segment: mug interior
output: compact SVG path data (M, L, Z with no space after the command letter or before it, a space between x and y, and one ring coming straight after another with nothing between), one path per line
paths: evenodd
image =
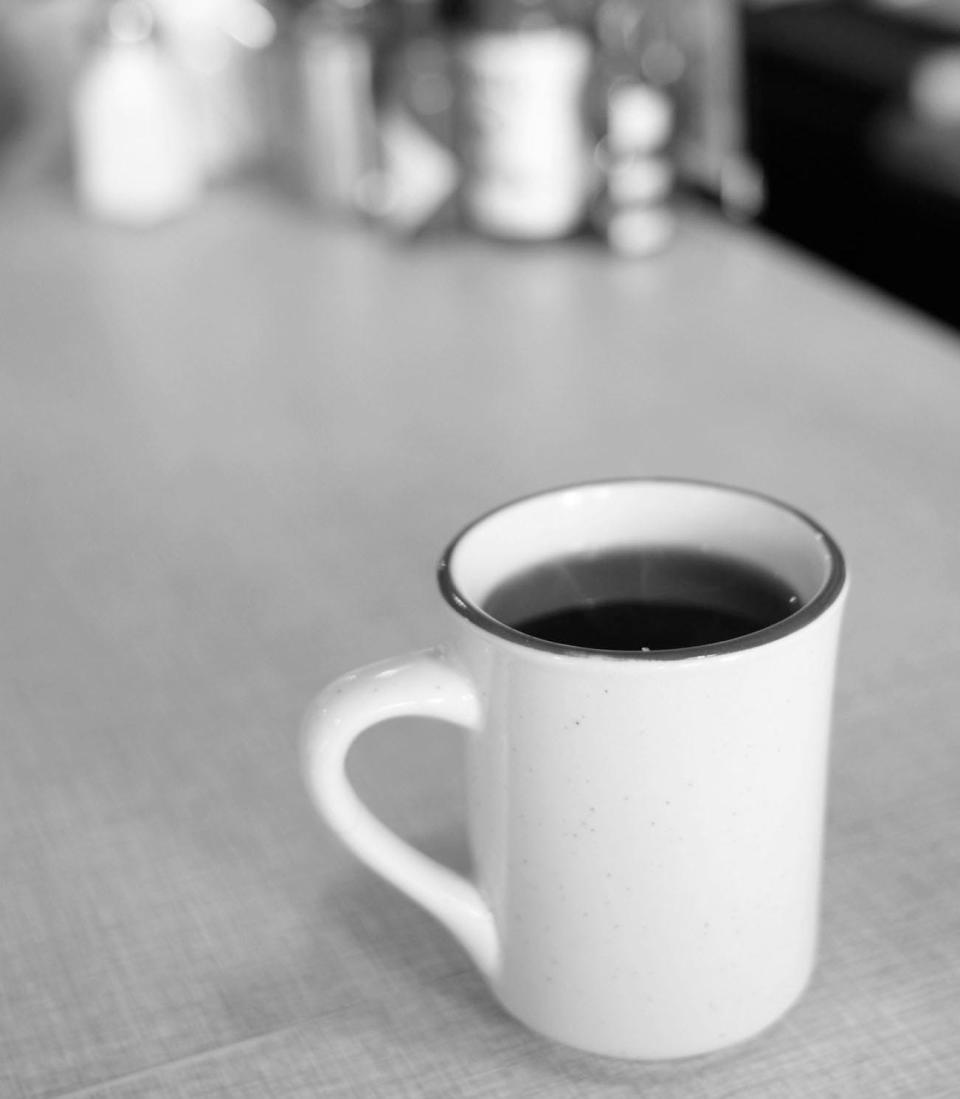
M668 547L728 557L778 577L798 595L798 609L787 618L753 634L710 646L711 650L764 643L774 635L792 631L819 614L841 593L845 571L841 552L828 533L806 515L774 499L745 490L701 482L651 479L604 482L557 489L510 503L476 520L453 541L440 561L439 578L442 592L454 608L483 628L544 648L569 648L529 638L489 614L485 608L492 594L511 579L560 559L643 548ZM690 649L670 651L689 656ZM664 656L662 650L647 656Z

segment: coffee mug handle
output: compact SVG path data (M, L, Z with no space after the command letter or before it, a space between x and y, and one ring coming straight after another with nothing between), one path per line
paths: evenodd
M308 714L303 728L303 761L307 786L318 811L351 851L381 876L425 908L456 937L485 976L491 979L497 966L498 942L492 913L474 883L419 851L385 826L360 800L346 775L345 764L350 745L365 730L379 721L415 714L453 723L473 733L480 729L480 705L475 687L462 671L455 667L441 649L431 649L376 663L343 676L321 691Z

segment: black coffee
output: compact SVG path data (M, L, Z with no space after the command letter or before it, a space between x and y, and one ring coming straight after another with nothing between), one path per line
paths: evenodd
M734 558L685 548L637 548L563 559L540 565L504 583L488 597L483 608L494 618L531 637L568 646L597 650L648 651L690 648L739 638L780 621L800 608L799 597L783 580L764 570Z

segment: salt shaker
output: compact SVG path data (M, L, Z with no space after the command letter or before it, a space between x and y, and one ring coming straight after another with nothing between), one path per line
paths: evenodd
M607 100L607 128L602 150L605 183L603 193L603 229L608 243L613 250L623 255L638 257L659 252L672 240L676 227L676 216L673 204L674 169L670 152L670 143L674 128L672 104L663 91L641 82L619 84L609 90Z
M145 0L113 0L103 10L92 47L75 85L71 108L75 187L80 205L86 211L105 220L137 226L153 225L185 212L197 199L205 183L196 124L188 89L175 62L166 51L153 7Z
M674 41L669 14L660 0L644 3L633 0L601 0L595 15L603 138L597 148L602 180L594 210L594 222L614 252L637 258L658 253L672 240L676 226L676 214L674 209L676 116L674 106L674 89L683 72L684 60Z

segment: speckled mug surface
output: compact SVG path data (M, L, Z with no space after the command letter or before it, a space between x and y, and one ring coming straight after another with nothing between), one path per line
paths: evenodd
M510 503L469 525L441 557L438 583L451 612L451 639L434 649L383 662L342 677L320 693L304 725L304 765L307 784L321 813L354 853L443 922L473 958L500 1004L521 1022L552 1039L593 1052L637 1059L676 1058L713 1051L748 1039L775 1021L798 999L809 981L815 960L830 720L836 655L847 584L843 558L834 540L813 520L783 503L749 491L694 481L635 479L563 487ZM799 594L798 609L780 622L731 640L681 650L606 652L536 640L487 615L484 604L496 587L530 567L574 554L661 544L707 549L774 572ZM344 772L351 741L376 722L411 713L442 719L468 731L468 821L475 875L471 881L421 854L386 828L357 798Z

